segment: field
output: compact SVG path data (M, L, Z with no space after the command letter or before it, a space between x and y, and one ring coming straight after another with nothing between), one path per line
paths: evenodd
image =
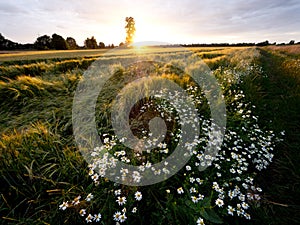
M300 45L279 47L191 48L161 47L122 49L117 51L97 50L28 52L7 52L0 54L0 190L0 224L83 224L90 223L111 224L198 224L300 224L300 169L299 165L300 127ZM145 139L151 136L149 121L159 115L166 123L167 132L162 144L155 148L153 152L132 151L122 145L122 141L117 142L111 124L110 108L120 89L129 86L123 93L137 99L137 93L131 90L138 90L133 81L146 74L154 82L160 82L163 78L171 80L192 95L198 112L199 122L202 126L199 135L188 143L194 147L191 158L186 165L174 175L162 182L147 186L127 186L109 181L104 174L98 173L95 167L99 165L97 148L91 149L93 164L88 165L74 137L74 110L74 98L78 85L88 77L97 64L113 62L110 68L112 75L104 84L95 104L95 120L98 132L108 151L121 161L140 167L140 174L144 170L152 170L155 175L168 174L167 167L160 171L152 165L170 156L179 139L190 132L184 131L184 124L191 124L192 113L182 117L175 112L173 106L181 109L188 103L175 98L172 105L160 98L176 96L161 89L160 97L139 99L130 112L129 118L132 131L135 135ZM209 157L204 158L204 149L208 139L210 126L218 126L217 122L210 118L214 105L206 99L211 95L203 89L188 74L197 72L197 68L203 66L204 70L209 68L220 86L226 107L226 130L218 153L210 164ZM138 64L126 67L118 62L129 60L140 55L152 57L153 61L167 57L171 62L162 63ZM122 170L120 178L139 183L141 178L138 172L132 181L127 177L128 172ZM190 59L192 63L188 68L183 68L184 64L177 56ZM90 118L81 115L78 120L88 125ZM206 169L200 172L198 168L202 162L207 162ZM146 83L142 90L148 90L151 83ZM82 93L93 86L82 87ZM122 106L118 105L118 110L123 111ZM103 82L95 77L95 82Z

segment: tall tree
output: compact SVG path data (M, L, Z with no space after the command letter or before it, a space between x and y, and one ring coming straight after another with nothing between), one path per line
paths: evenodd
M126 30L126 40L125 42L128 46L129 45L133 42L133 40L135 33L136 29L135 28L135 22L133 17L127 17L125 18L126 24L125 28Z
M69 49L77 49L78 47L78 46L75 39L71 37L67 37L66 41Z
M97 42L95 38L94 37L93 35L91 38L87 38L84 43L85 47L89 49L95 49L99 46L97 46Z
M0 50L12 50L17 49L21 46L19 44L7 39L0 33Z
M51 41L52 43L51 37L47 35L43 35L43 36L38 37L34 44L34 47L39 50L44 50L51 49L51 43L52 45Z
M55 33L52 35L52 39L51 43L52 47L53 48L57 50L64 50L68 49L67 43L63 37Z
M99 48L105 48L105 46L104 42L99 42Z

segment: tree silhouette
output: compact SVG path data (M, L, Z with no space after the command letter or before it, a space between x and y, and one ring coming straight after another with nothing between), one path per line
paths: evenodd
M63 37L55 33L52 35L52 39L51 44L53 49L60 50L64 50L68 49L68 47L67 43Z
M43 35L43 36L38 37L34 44L34 47L39 50L46 50L51 49L52 42L51 37L47 35Z
M135 33L136 29L135 28L135 22L133 17L127 17L125 18L126 24L125 28L126 30L126 40L125 42L128 46L129 45L133 42L133 40Z
M99 42L99 48L105 48L105 46L104 42Z
M77 49L78 47L78 46L75 39L71 37L67 37L66 41L68 45L68 48L71 49Z
M98 47L96 39L95 39L93 35L91 38L87 38L84 43L86 48L91 49L96 49Z

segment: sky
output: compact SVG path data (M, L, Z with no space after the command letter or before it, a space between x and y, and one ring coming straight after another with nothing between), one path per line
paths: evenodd
M112 43L116 45L125 40L125 18L131 15L136 21L136 34L135 41L156 41L174 44L205 43L216 43L261 42L266 40L279 43L293 40L300 42L300 0L294 0L117 0L0 0L0 33L8 39L20 43L32 43L40 36L46 34L50 36L55 32L65 38L70 37L75 38L78 44L82 45L87 37L94 36L98 42L103 42L107 45Z

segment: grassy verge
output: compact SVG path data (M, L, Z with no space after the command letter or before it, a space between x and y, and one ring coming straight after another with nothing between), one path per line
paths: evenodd
M255 224L267 224L271 225L280 224L295 224L299 223L300 207L299 203L300 195L300 169L299 165L300 157L299 153L300 127L300 72L299 67L300 63L299 58L295 59L296 56L289 51L276 52L271 49L261 49L260 63L264 72L264 77L252 77L252 82L246 82L246 96L257 105L256 113L265 120L261 122L266 126L271 123L273 131L285 130L286 134L285 140L276 147L274 160L269 169L259 175L259 180L265 192L263 202L261 207L255 211L254 220ZM248 87L250 83L253 87Z

